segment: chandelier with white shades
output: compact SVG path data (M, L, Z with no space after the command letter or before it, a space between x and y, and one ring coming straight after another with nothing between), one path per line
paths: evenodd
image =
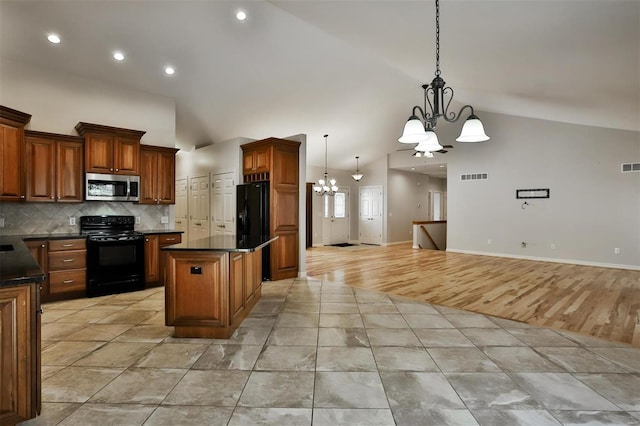
M328 164L327 157L328 159L327 150L327 142L328 134L324 135L325 141L325 167L324 178L318 179L316 183L313 187L313 189L316 194L321 196L326 195L333 196L338 190L337 181L334 179L329 177L328 173L327 162Z
M410 117L404 127L402 136L397 140L401 143L418 144L414 150L422 152L431 152L443 149L434 131L437 121L441 117L448 122L456 122L461 117L463 110L468 109L470 114L465 121L460 135L455 141L462 142L479 142L491 139L485 133L483 124L475 114L472 105L464 105L457 114L448 110L453 98L454 92L452 88L445 86L445 82L440 76L440 47L439 42L440 34L439 13L440 1L435 0L436 10L436 66L435 77L430 84L422 85L424 96L424 107L414 106ZM427 102L430 108L427 109Z

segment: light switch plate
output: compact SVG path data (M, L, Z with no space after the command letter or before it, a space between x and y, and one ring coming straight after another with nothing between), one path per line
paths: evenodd
M69 220L69 225L74 226L76 225L76 218L74 217L70 217Z
M161 219L161 223L163 224L167 224L169 223L169 219L168 216L162 216Z
M140 224L141 222L140 218L141 217L137 216L135 218L135 224Z
M0 218L0 227L5 227L5 218Z

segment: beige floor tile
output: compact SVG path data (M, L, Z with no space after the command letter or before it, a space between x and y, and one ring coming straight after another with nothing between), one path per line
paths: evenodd
M89 342L81 341L77 342L69 341L60 341L48 346L42 350L41 365L58 366L67 366L72 364L78 360L91 353L105 344L104 342Z
M132 327L131 325L123 324L92 324L68 336L64 340L77 341L102 341L107 342L112 340Z
M144 324L131 327L126 331L115 338L114 341L123 342L141 342L160 343L167 337L173 334L174 330L173 327L169 327L162 325Z
M128 367L132 365L155 345L151 343L129 342L110 342L101 347L100 349L74 363L77 366L110 367Z
M101 323L112 323L127 324L136 325L141 323L147 320L157 313L155 311L143 310L139 311L135 310L127 310L129 309L115 312L99 321Z
M162 343L152 348L136 362L135 367L141 367L164 368L175 368L188 369L196 362L209 346L208 344L176 343Z
M120 374L122 373L123 369L107 368L81 367L68 367L42 382L42 402L85 402Z
M129 426L142 425L155 408L155 406L145 405L123 404L84 404L60 424L60 426L84 426L125 425Z
M43 324L41 328L41 339L45 341L56 341L61 340L65 338L71 334L88 326L88 323L72 324L68 324L62 323L55 322L51 323Z
M182 369L131 368L125 371L94 395L89 401L93 403L104 403L117 404L121 403L148 404L160 404L185 374L188 370Z

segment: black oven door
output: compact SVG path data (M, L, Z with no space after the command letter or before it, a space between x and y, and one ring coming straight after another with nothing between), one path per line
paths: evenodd
M144 239L141 235L122 239L103 237L90 237L87 242L87 296L91 297L124 292L140 290L144 288Z

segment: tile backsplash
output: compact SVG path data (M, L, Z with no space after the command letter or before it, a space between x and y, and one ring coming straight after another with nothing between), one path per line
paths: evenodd
M80 232L79 221L80 216L93 215L128 215L140 217L140 224L135 225L137 230L170 229L172 224L165 224L161 223L162 216L170 216L170 207L166 205L150 205L125 202L98 202L70 203L42 203L0 202L0 218L4 218L5 226L0 229L0 234L8 235L15 234L51 234ZM77 225L69 225L71 216L75 218Z

